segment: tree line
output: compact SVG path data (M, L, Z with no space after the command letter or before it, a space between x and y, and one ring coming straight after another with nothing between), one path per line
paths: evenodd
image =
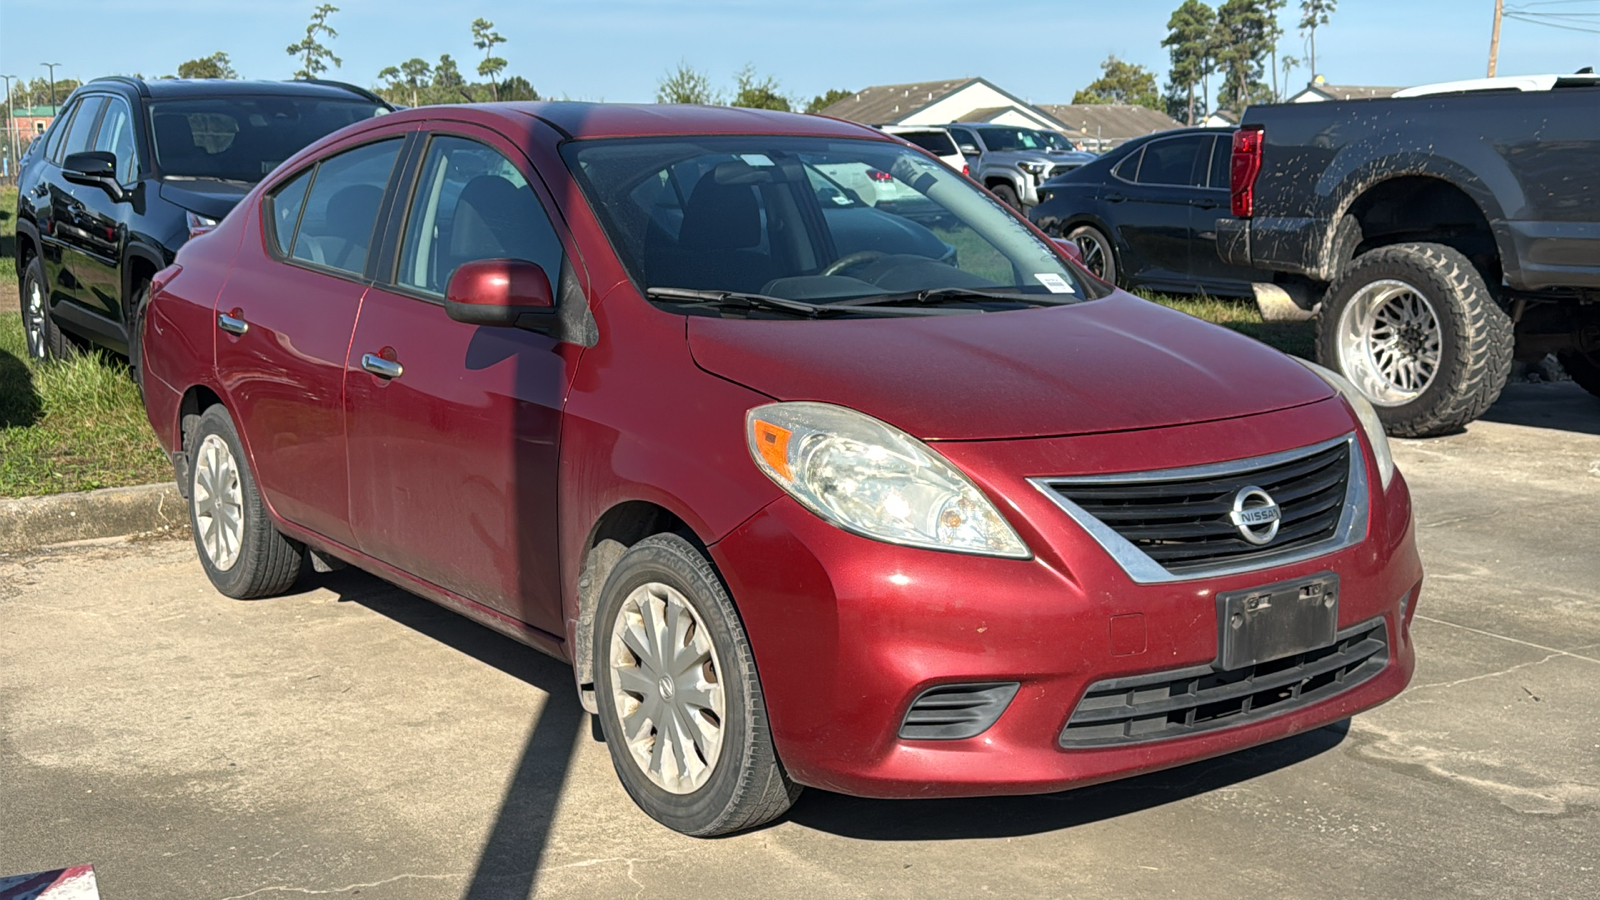
M1075 95L1073 103L1122 103L1146 106L1193 125L1215 108L1240 112L1250 104L1283 100L1290 92L1290 79L1295 68L1305 67L1313 79L1317 71L1315 43L1316 29L1328 25L1338 0L1300 0L1299 33L1307 39L1308 59L1304 60L1285 54L1280 58L1278 48L1284 33L1279 17L1289 0L1226 0L1215 8L1200 0L1184 0L1170 16L1162 46L1168 50L1170 62L1168 80L1164 90L1158 88L1155 74L1149 69L1111 56L1102 64L1102 76ZM1212 107L1211 78L1219 76L1220 84Z
M849 90L833 89L806 100L783 93L778 81L772 76L761 77L751 62L736 72L732 91L725 92L715 87L709 75L690 66L686 60L681 62L660 78L657 83L656 102L666 104L723 105L748 108L814 113L852 94Z

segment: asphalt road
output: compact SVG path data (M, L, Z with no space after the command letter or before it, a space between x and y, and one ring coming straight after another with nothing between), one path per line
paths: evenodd
M960 801L865 801L811 791L785 820L755 833L710 842L684 838L651 823L626 798L572 696L570 674L559 664L358 572L320 576L295 596L252 604L229 601L210 590L186 542L104 543L0 560L0 875L93 862L105 898L474 897L950 897L1595 898L1600 890L1600 403L1568 384L1514 386L1488 418L1453 438L1397 443L1396 455L1413 488L1429 578L1414 627L1421 661L1413 685L1398 699L1345 724L1244 753L1126 782L1045 797Z

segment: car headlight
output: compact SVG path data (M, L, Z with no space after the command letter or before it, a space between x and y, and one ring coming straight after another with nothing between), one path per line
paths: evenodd
M1317 364L1303 359L1295 359L1319 376L1332 387L1349 403L1361 424L1374 453L1376 465L1384 488L1391 482L1395 469L1392 453L1381 421L1371 403L1343 376Z
M1048 164L1043 162L1033 161L1024 161L1018 163L1018 167L1024 171L1036 177L1042 177L1048 168Z
M990 501L964 474L920 441L883 422L847 408L818 402L781 402L753 408L747 415L747 441L754 462L766 475L808 509L838 527L866 537L900 545L1008 558L1029 558L1031 552Z

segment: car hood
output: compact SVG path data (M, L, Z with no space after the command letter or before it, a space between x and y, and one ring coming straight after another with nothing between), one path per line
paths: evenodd
M985 440L1061 436L1152 428L1259 414L1324 400L1334 392L1318 376L1262 343L1121 292L1076 306L969 315L809 321L776 321L689 317L688 340L694 360L705 370L783 401L806 400L840 404L879 418L925 440Z
M164 199L182 208L219 221L241 200L245 197L254 186L212 179L197 178L177 180L163 180L158 191Z

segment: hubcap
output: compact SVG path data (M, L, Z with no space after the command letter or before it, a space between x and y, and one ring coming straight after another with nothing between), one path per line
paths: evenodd
M689 794L704 785L714 771L724 741L725 699L717 654L709 633L694 608L679 591L663 583L647 583L629 593L611 627L611 688L615 711L630 756L651 782L673 794Z
M1389 279L1366 285L1354 296L1341 315L1336 335L1340 367L1347 378L1376 406L1399 406L1414 400L1427 390L1436 376L1441 362L1442 335L1436 311L1423 293L1405 282Z
M212 565L218 570L227 571L237 562L243 540L244 520L241 484L237 464L226 442L219 435L212 434L203 439L196 457L192 489L192 495L199 541Z
M1106 281L1106 274L1107 252L1099 240L1089 233L1086 232L1073 239L1080 251L1082 264L1093 274Z
M45 357L44 342L44 301L42 289L36 281L31 278L28 281L28 299L25 320L25 326L28 352L35 360L41 360Z

